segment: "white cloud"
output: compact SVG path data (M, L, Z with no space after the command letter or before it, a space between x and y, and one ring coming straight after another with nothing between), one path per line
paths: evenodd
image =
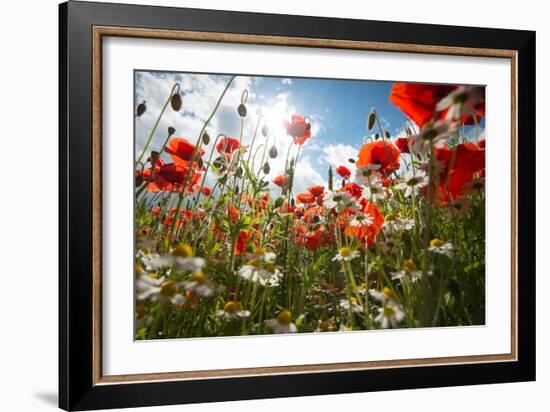
M352 173L352 181L354 178L356 169L355 164L350 163L349 160L350 158L356 160L358 155L359 149L350 145L341 144L340 142L336 144L330 144L323 147L321 156L319 157L320 161L328 165L332 166L333 170L342 165L347 167Z
M281 81L282 84L288 85L292 85L292 79L288 78L283 78Z

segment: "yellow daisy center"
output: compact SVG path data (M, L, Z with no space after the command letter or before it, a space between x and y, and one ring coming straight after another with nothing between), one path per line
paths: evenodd
M176 282L173 280L169 280L165 282L164 282L161 288L161 289L160 293L164 296L169 297L173 297L177 292L178 287Z
M196 272L198 273L194 273L189 279L189 281L194 281L199 283L203 283L205 280L205 274L202 272Z
M193 255L193 250L191 246L187 244L183 243L179 243L172 251L172 255L174 256L181 257L192 257Z
M395 310L391 307L389 306L385 306L384 309L384 316L389 317L395 314Z
M292 320L292 316L290 311L287 310L283 310L277 315L277 319L278 323L285 325L289 325L290 324Z
M241 302L237 301L228 301L224 306L224 311L228 313L233 313L244 310L242 305Z
M390 288L386 287L383 288L383 293L389 297L395 300L396 298L395 294L394 293Z
M342 247L339 252L341 257L349 257L352 253L352 252L349 248L345 247Z
M392 213L389 214L385 216L385 221L396 221L397 219L396 215Z
M438 239L432 239L430 242L430 246L433 247L439 247L443 246L444 242L442 240Z
M408 259L403 262L403 269L405 269L411 271L416 271L417 268L415 264L411 259Z

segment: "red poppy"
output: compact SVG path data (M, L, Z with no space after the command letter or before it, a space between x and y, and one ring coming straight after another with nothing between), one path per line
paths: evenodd
M436 149L435 156L442 165L442 169L438 177L439 189L436 199L443 202L460 197L464 192L464 186L474 179L476 173L484 174L485 164L485 151L472 143L460 144L451 149L446 147Z
M396 139L395 143L396 147L400 150L401 153L410 153L410 149L414 144L416 140L415 138L400 137Z
M170 140L165 149L166 153L170 154L172 158L175 163L182 163L182 161L190 161L195 153L195 161L199 156L199 154L195 145L194 145L187 140L182 138L175 137ZM200 156L204 155L204 151L201 147L200 152Z
M337 167L336 169L336 173L345 179L349 179L351 175L351 171L346 167L341 165L342 166Z
M312 186L308 188L308 191L316 197L321 196L324 194L324 187L322 186Z
M245 251L247 239L248 231L242 230L244 231L240 231L240 232L235 245L234 255L240 255Z
M341 191L345 191L346 192L353 197L358 198L360 198L362 194L362 190L360 186L355 183L352 182L345 185L341 188Z
M296 230L296 238L295 240L298 245L304 246L308 249L313 251L323 245L330 243L332 239L330 233L322 226L318 228L314 231L308 231L306 225L300 225Z
M477 146L481 149L485 149L486 143L485 139L483 139L478 141Z
M281 175L277 176L273 179L273 183L280 187L281 187L285 186L288 182L288 176L284 175Z
M421 127L433 117L437 103L451 92L456 87L452 86L423 84L394 83L390 93L389 100L398 107L412 120Z
M359 152L357 164L358 167L365 167L371 165L380 165L379 171L386 174L399 169L400 163L400 151L391 143L384 141L373 141L375 142L370 142L363 145Z
M357 237L367 244L369 247L373 245L377 234L379 233L383 225L384 219L377 206L374 204L362 199L362 212L368 215L372 218L372 224L369 225L355 226L348 225L345 230L345 234L350 237Z
M298 114L294 114L291 118L291 122L284 120L283 124L286 130L287 134L294 138L294 143L301 145L306 142L305 141L311 137L311 127L310 123L306 119L306 118Z
M313 203L315 200L315 196L311 193L307 192L305 193L301 193L296 196L296 199L297 203L302 203L306 204Z
M236 206L232 204L229 204L228 207L228 216L230 220L234 223L236 223L238 216L238 210Z
M211 195L212 191L211 188L205 186L205 187L202 188L201 191L203 195L207 196Z
M240 145L240 143L238 139L230 137L225 137L220 140L216 146L216 149L219 153L230 154L239 149Z

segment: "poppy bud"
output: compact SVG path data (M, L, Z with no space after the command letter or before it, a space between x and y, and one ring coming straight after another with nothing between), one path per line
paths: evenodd
M234 192L236 194L240 193L239 192L239 188L236 184Z
M267 175L270 171L270 167L268 162L266 162L263 167L263 173Z
M290 201L291 207L294 207L295 205L295 199L293 198L292 197Z
M171 136L175 133L175 129L173 127L169 127L168 130L168 135Z
M136 111L137 118L138 117L140 117L146 112L147 108L145 103L147 103L144 101L138 105Z
M345 184L346 180L344 179L342 179L342 185L341 183L342 187L345 187L346 182Z
M390 133L386 128L385 133L385 135L388 140L391 136Z
M276 158L278 154L277 148L276 148L274 144L269 151L269 156L272 158Z
M269 133L269 128L265 125L264 125L261 130L263 136L266 137Z
M311 129L311 121L310 123L309 118L306 118L307 123L306 124L306 129L309 130Z
M242 167L239 166L236 171L235 174L236 177L241 177L243 173L243 171Z
M205 131L202 136L202 140L204 145L208 145L210 141L210 137L208 133Z
M182 105L182 99L180 94L178 92L171 97L171 99L170 103L173 110L177 112L178 111L181 109Z
M204 165L203 159L200 156L197 161L197 166L198 164L199 169L202 169Z
M367 123L368 130L371 130L373 128L376 118L376 113L374 108L373 108L370 113L368 119L368 125Z
M223 162L221 158L222 157L218 157L213 161L213 165L217 168L219 169L219 168L223 166Z
M353 158L349 158L348 161L351 163L355 163L356 162Z
M144 180L142 175L140 174L141 175L137 175L135 179L135 183L136 187L138 187L142 185Z
M238 107L238 109L237 110L239 115L244 118L247 114L247 110L245 105L241 103Z
M317 215L314 215L313 218L313 222L315 223L319 223L320 219L321 218Z
M379 133L376 133L375 136L375 140L378 140L380 137Z
M406 132L409 136L413 134L410 128L408 126L406 129Z
M156 164L158 159L159 159L160 153L156 151L152 151L151 154L151 164L154 165Z

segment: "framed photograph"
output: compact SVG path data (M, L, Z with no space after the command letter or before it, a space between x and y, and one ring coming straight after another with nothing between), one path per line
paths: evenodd
M523 31L96 3L70 2L60 5L60 408L80 410L535 380L535 32Z

